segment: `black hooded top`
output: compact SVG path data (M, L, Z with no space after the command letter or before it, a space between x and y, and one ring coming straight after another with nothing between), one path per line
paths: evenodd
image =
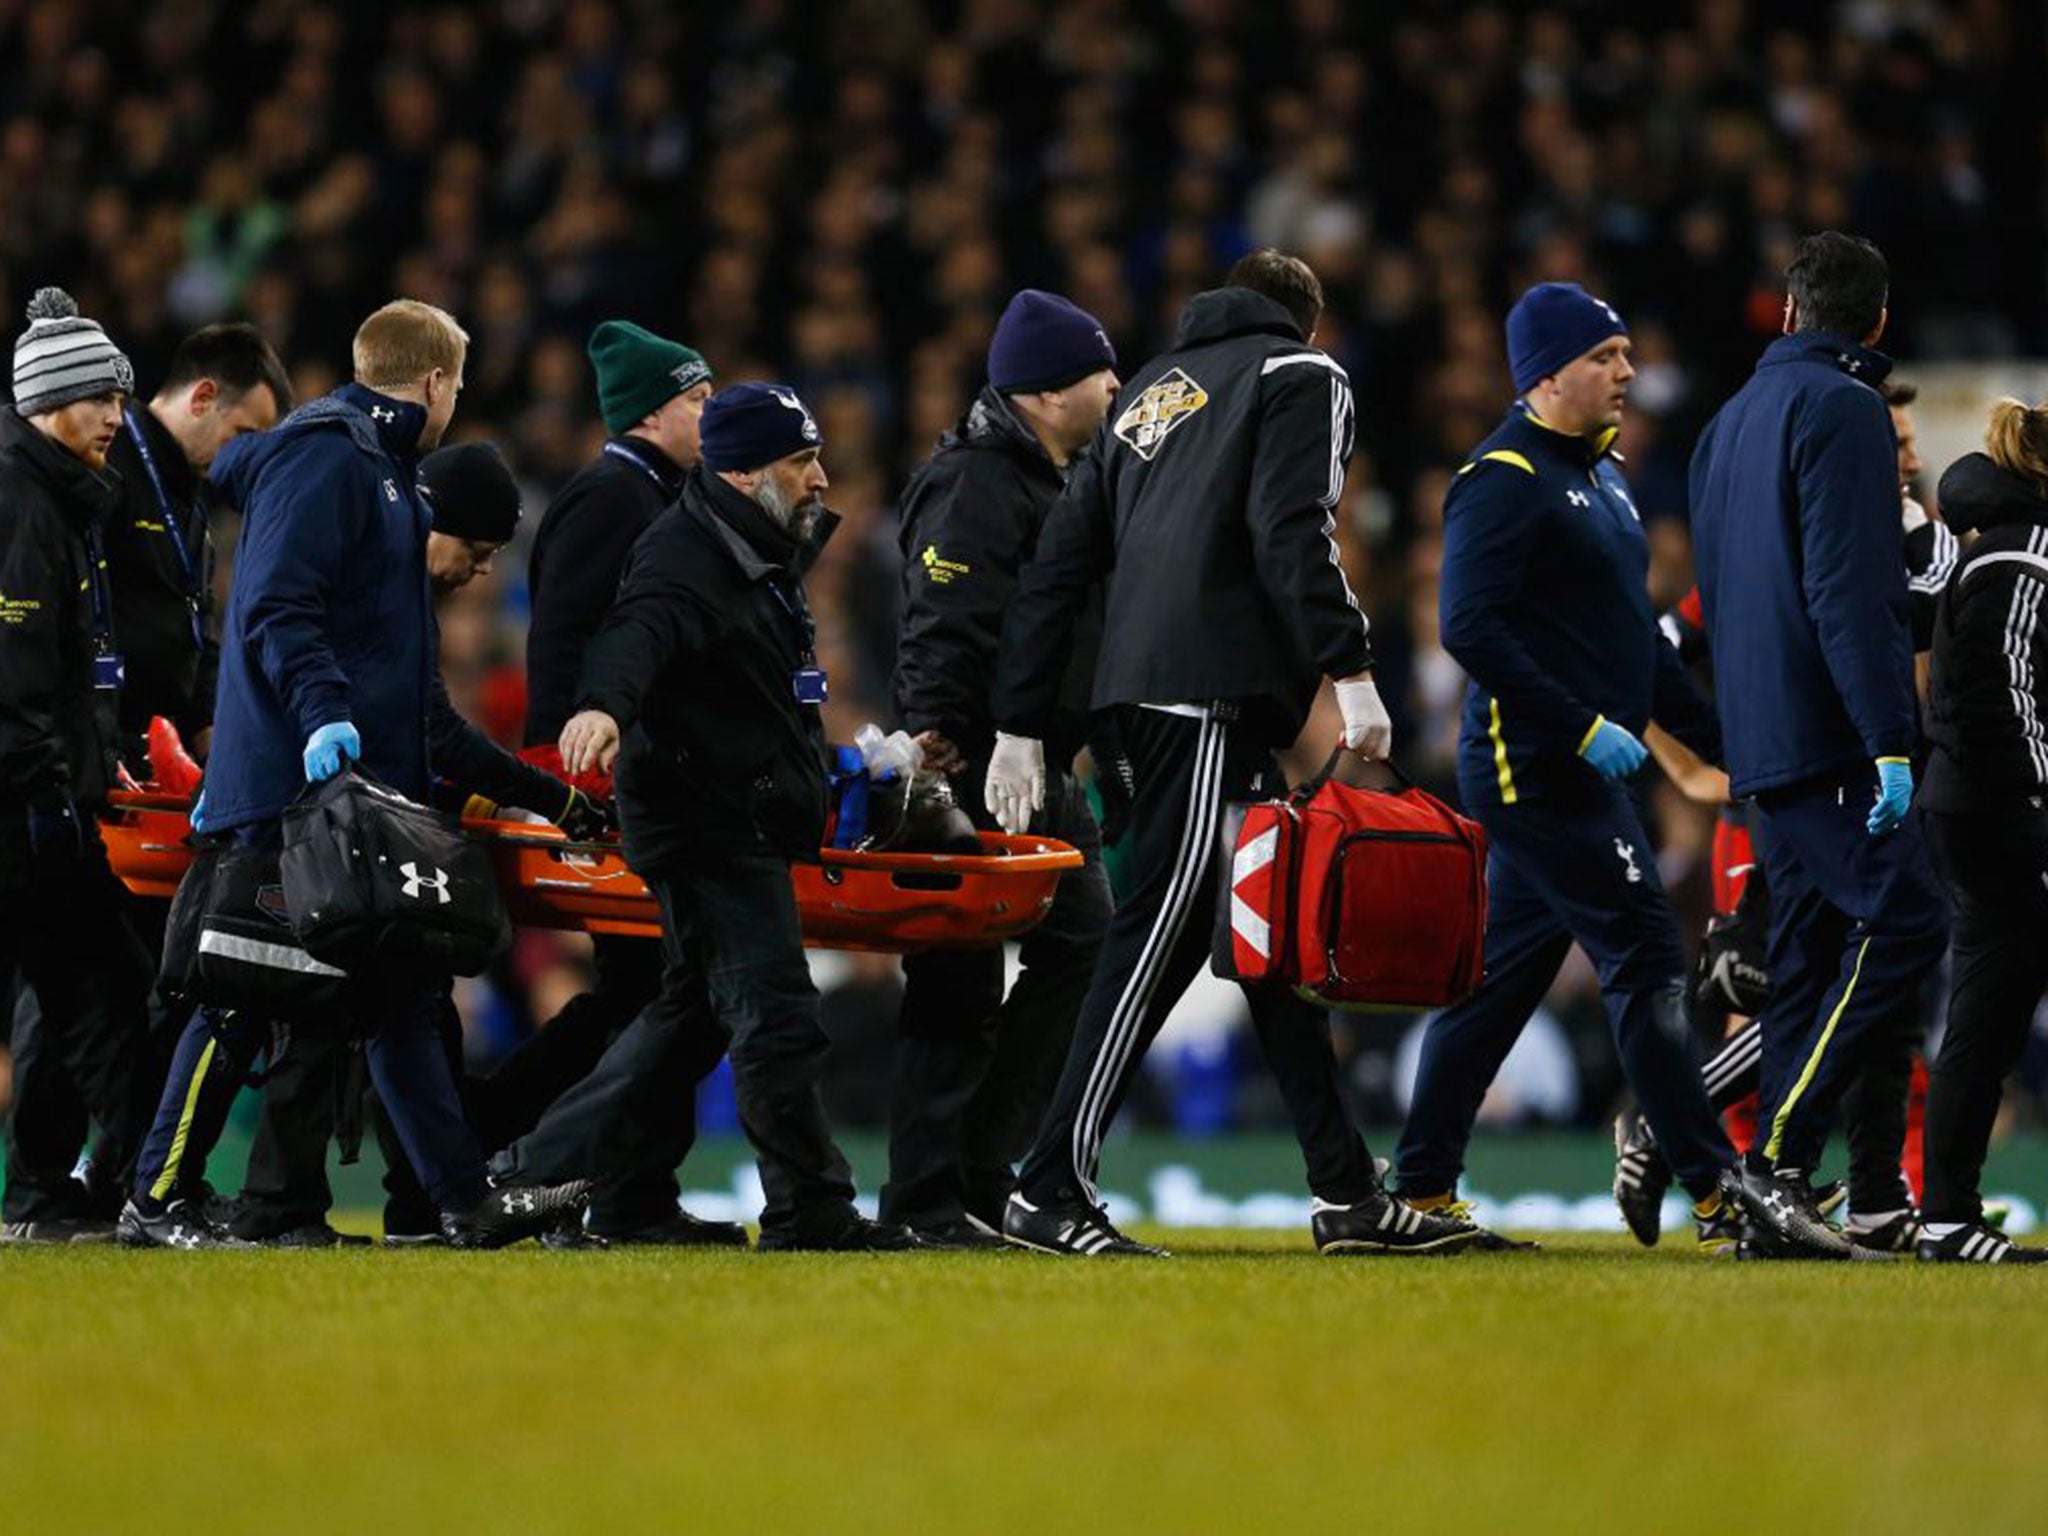
M1984 454L1970 454L1949 468L1939 484L1939 501L1944 519L1956 533L1979 535L1956 566L1938 605L1933 641L1928 733L1934 745L1920 804L1947 814L2004 811L2015 798L2041 803L2048 786L2048 625L2040 620L2048 583L2048 489L2003 470Z

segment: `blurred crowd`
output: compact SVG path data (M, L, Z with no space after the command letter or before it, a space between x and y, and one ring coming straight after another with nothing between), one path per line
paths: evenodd
M1463 678L1435 641L1437 534L1446 479L1507 403L1499 319L1513 293L1544 278L1583 281L1623 309L1640 371L1622 446L1653 539L1657 596L1668 603L1689 585L1683 475L1694 432L1778 328L1781 272L1799 233L1840 226L1878 241L1894 273L1891 350L1913 361L2040 354L2048 344L2042 16L1998 0L1809 0L1489 5L1328 0L567 0L435 5L321 0L0 0L0 314L16 315L37 285L61 280L132 356L145 391L181 335L215 318L250 318L279 347L305 400L341 379L357 321L393 293L444 305L475 337L455 437L497 440L528 486L528 534L550 494L602 441L583 341L599 319L627 317L700 348L720 380L783 377L817 407L843 531L812 581L839 740L886 711L894 625L894 501L906 476L973 395L995 314L1018 286L1054 288L1103 318L1127 364L1164 346L1181 303L1253 245L1273 243L1308 258L1330 298L1320 342L1350 370L1361 411L1341 538L1371 615L1403 759L1424 783L1447 784ZM458 705L509 741L522 715L523 548L443 615L447 671ZM1707 816L1663 793L1657 805L1666 875L1685 911L1702 912ZM1585 977L1560 1002L1561 1036L1605 1062L1605 1029ZM1363 1033L1362 1084L1393 1075L1392 1042L1377 1025ZM1606 1108L1601 1068L1556 1113L1593 1120ZM527 989L570 986L557 966L535 964Z

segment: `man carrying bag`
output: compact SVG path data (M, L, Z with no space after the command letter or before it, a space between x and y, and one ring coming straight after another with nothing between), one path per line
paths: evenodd
M355 382L299 410L270 434L237 439L216 460L215 481L246 516L226 631L207 790L194 814L200 830L264 848L282 842L281 818L306 783L326 781L357 760L402 796L427 797L431 614L425 561L429 516L414 487L419 453L436 445L453 415L468 339L450 316L428 305L401 299L370 316L354 339ZM475 1137L465 1122L439 1034L441 982L366 974L352 978L351 1024L367 1036L368 1069L412 1165L440 1211L450 1242L493 1247L550 1227L579 1211L584 1187L490 1188ZM209 1246L225 1240L180 1198L182 1163L211 1144L269 1022L258 1014L195 1017L182 1036L118 1233L129 1246Z

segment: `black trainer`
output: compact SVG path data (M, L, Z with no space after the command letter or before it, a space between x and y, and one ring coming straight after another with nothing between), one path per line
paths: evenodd
M1364 1200L1347 1205L1337 1205L1318 1199L1313 1202L1311 1228L1319 1254L1448 1253L1478 1245L1489 1234L1462 1213L1462 1204L1439 1211L1421 1211L1381 1189Z
M747 1229L740 1223L706 1220L679 1209L667 1217L641 1225L627 1228L589 1227L589 1234L607 1246L714 1247L746 1248L750 1245Z
M1617 1117L1614 1126L1616 1154L1613 1195L1631 1233L1642 1246L1655 1247L1660 1239L1663 1201L1674 1180L1672 1170L1658 1147L1646 1119L1636 1111Z
M290 1249L319 1249L341 1247L368 1247L372 1245L370 1237L364 1235L343 1233L324 1222L306 1224L248 1240L260 1247Z
M1853 1213L1845 1229L1847 1237L1857 1248L1890 1253L1906 1253L1914 1250L1919 1237L1921 1220L1919 1211L1910 1205L1901 1209L1877 1213L1867 1217Z
M185 1200L171 1201L153 1214L144 1210L131 1198L124 1206L117 1223L117 1242L129 1248L214 1249L255 1249L256 1243L235 1237L208 1219L204 1212Z
M1709 1257L1734 1257L1738 1255L1744 1237L1744 1225L1737 1202L1722 1191L1717 1196L1711 1210L1701 1215L1696 1202L1694 1213L1697 1248L1700 1253Z
M1745 1258L1849 1260L1856 1250L1842 1232L1828 1223L1817 1207L1816 1193L1801 1175L1758 1168L1746 1158L1721 1173L1719 1185L1724 1198L1737 1204L1755 1232L1739 1254Z
M940 1251L974 1252L1009 1252L1013 1247L1004 1237L970 1215L951 1222L913 1228L923 1245Z
M1938 1239L1920 1233L1915 1250L1921 1262L1940 1263L2031 1264L2048 1263L2048 1249L2018 1246L1998 1229L1981 1221L1961 1225Z
M449 1246L466 1249L500 1248L559 1226L565 1217L579 1216L588 1198L592 1181L579 1180L553 1186L509 1185L491 1188L477 1208L459 1215L444 1213L440 1220Z
M800 1225L790 1230L762 1229L757 1246L760 1252L901 1252L921 1250L924 1246L915 1233L907 1226L870 1220L849 1210L842 1221L830 1226Z
M1011 1194L1004 1210L1003 1235L1008 1244L1040 1252L1083 1257L1170 1257L1168 1250L1136 1241L1122 1234L1110 1223L1103 1209L1078 1201L1038 1206L1027 1200L1020 1192Z
M117 1223L93 1217L57 1217L11 1222L0 1224L0 1244L17 1245L96 1245L114 1243Z

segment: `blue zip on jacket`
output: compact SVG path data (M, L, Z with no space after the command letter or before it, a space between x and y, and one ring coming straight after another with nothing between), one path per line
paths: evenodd
M304 406L266 434L243 434L222 447L211 480L245 514L223 639L214 738L205 780L205 828L213 832L277 818L303 788L302 748L320 726L346 719L361 733L365 770L404 795L427 800L431 606L424 552L431 514L416 490L418 440L426 419L425 409L352 384Z
M1646 536L1619 469L1610 454L1612 430L1590 439L1555 431L1519 402L1458 472L1445 501L1440 610L1442 644L1469 676L1459 744L1459 788L1467 807L1594 793L1602 781L1579 753L1602 717L1639 735L1652 718L1702 756L1718 762L1722 745L1713 711L1687 680L1677 652L1659 629L1647 588L1649 553Z
M1912 753L1918 735L1907 576L1899 554L1900 508L1895 439L1888 409L1876 388L1892 367L1889 358L1835 335L1811 330L1779 338L1766 349L1752 377L1708 422L1689 466L1695 559L1735 795L1746 796Z

